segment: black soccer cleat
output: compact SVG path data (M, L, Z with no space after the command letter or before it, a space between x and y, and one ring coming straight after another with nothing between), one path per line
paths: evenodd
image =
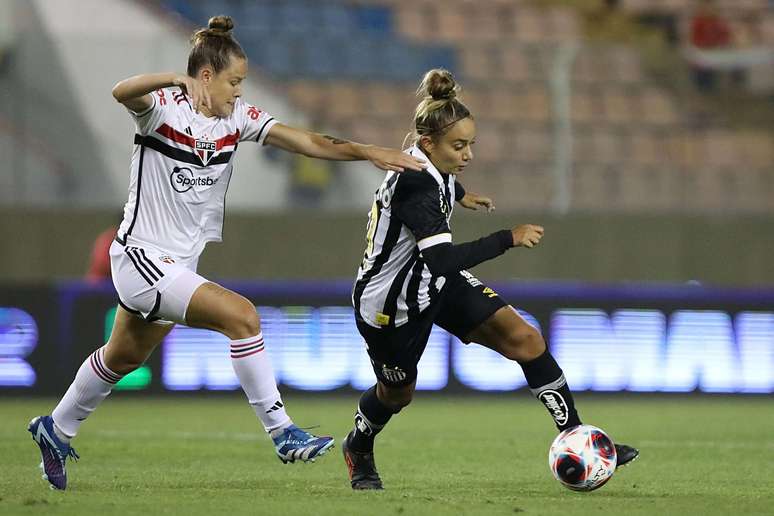
M614 444L617 456L617 468L628 464L636 459L639 455L639 450L630 446L622 444Z
M383 490L383 485L375 466L374 456L372 452L358 452L351 449L349 442L353 434L350 432L342 443L342 450L345 461L347 465L352 489L357 490Z

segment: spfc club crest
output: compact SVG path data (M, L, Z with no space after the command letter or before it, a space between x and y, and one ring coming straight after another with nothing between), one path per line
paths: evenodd
M200 158L205 167L209 162L216 152L217 146L215 141L213 141L202 139L195 139L195 152Z

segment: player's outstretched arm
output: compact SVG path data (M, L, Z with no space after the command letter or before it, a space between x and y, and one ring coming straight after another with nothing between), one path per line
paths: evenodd
M122 80L113 87L112 94L116 100L131 110L138 113L150 108L152 104L152 99L149 93L164 87L178 86L191 97L192 105L197 112L203 106L211 108L210 94L200 81L187 75L170 72L166 73L144 74L135 76Z
M406 169L419 170L424 168L424 161L413 157L399 150L357 143L292 127L278 123L271 128L264 142L287 151L305 155L311 157L330 160L343 161L368 160L382 170L391 170L402 172Z
M430 271L435 275L445 275L469 268L496 257L513 247L521 247L532 248L540 242L545 230L540 226L529 224L517 226L510 230L502 230L480 239L462 244L454 245L449 242L437 244L422 250L422 256ZM423 241L419 241L420 249Z

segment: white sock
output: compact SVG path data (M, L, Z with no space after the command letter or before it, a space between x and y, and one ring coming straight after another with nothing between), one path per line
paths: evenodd
M230 343L231 363L250 404L268 432L290 426L292 422L286 411L277 387L270 358L264 347L263 337L261 333L251 338L232 340Z
M113 387L123 376L112 371L104 365L104 346L92 353L79 368L74 380L53 412L54 428L57 436L65 440L69 440L75 436L81 424L110 393Z

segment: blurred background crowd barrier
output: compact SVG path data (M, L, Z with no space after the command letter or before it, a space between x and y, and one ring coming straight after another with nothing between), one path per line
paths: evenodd
M607 287L544 283L523 285L493 284L500 295L512 301L525 319L543 332L574 390L600 392L683 393L687 392L765 394L774 393L774 308L774 291L754 293L744 290L695 287ZM288 391L348 391L365 389L373 384L373 371L353 322L352 308L345 304L349 291L347 282L321 282L227 283L257 304L262 317L262 329L278 380ZM115 297L110 286L92 286L69 282L50 287L0 288L0 345L0 392L57 394L66 388L82 359L110 334L115 311ZM239 386L227 352L228 338L214 332L177 326L145 365L118 383L118 389L150 392L191 391L235 391ZM418 390L457 392L497 392L521 389L527 384L519 367L483 346L466 345L436 326L419 365Z

